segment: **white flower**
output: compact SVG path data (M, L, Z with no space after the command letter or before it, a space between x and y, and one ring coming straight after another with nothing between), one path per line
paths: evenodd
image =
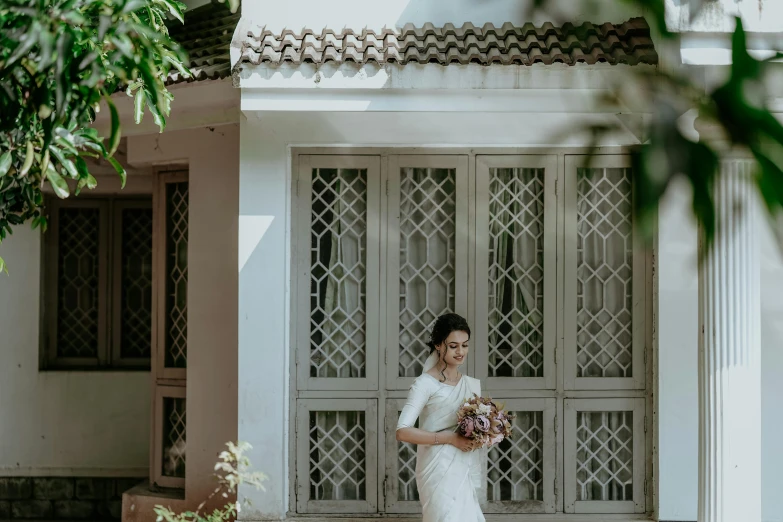
M491 408L489 405L485 404L480 404L477 409L478 414L483 415L489 415L491 412Z
M236 512L239 513L241 512L241 506L239 501L237 501L236 504Z

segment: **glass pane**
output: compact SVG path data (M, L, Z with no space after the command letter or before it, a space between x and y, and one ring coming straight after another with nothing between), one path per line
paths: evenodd
M166 184L166 310L166 330L165 367L183 368L187 367L187 295L188 261L188 182Z
M365 415L364 411L311 411L309 421L310 430L309 435L310 445L309 449L310 463L310 500L366 500L367 496L366 488Z
M455 310L455 252L456 170L449 169L402 168L401 173L400 209L400 298L399 359L398 375L402 377L417 377L420 373L428 353L425 347L428 329L438 315Z
M186 400L182 398L173 398L165 397L163 401L163 431L162 476L184 478L185 474L186 454Z
M577 412L577 477L577 501L633 501L633 411L621 411L619 412Z
M121 325L120 348L122 358L149 358L151 350L152 256L152 208L124 208L121 213L121 286L122 290L121 309Z
M488 375L494 377L542 377L544 368L543 350L544 268L544 169L492 168L489 173L489 304Z
M57 345L57 357L86 358L97 358L98 352L100 235L100 210L96 208L61 208L59 211L58 266Z
M513 422L514 437L510 439L505 439L499 444L489 449L488 456L487 499L491 501L543 501L544 468L543 455L543 411L518 411Z
M343 378L361 378L366 376L366 311L367 169L312 169L311 258L310 377Z
M631 170L623 168L579 169L577 199L578 210L577 235L577 377L632 377L632 259Z

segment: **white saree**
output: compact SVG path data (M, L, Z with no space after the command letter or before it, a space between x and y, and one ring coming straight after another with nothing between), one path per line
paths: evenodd
M423 513L423 522L481 522L485 520L479 504L486 450L464 452L451 445L417 445L416 480ZM423 374L416 379L411 387L406 403L400 415L396 429L414 427L417 417L420 429L431 432L456 429L457 411L466 398L481 394L480 381L464 375L455 386L442 383L425 372L437 362L436 354L427 360Z

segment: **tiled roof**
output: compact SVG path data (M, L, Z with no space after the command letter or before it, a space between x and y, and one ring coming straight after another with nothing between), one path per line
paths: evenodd
M169 24L169 32L172 39L182 45L188 54L189 60L188 64L193 75L191 78L185 78L175 69L171 70L168 77L167 84L227 78L231 73L230 54L229 50L234 30L240 18L240 13L232 14L225 3L212 2L185 13L185 25L175 22Z
M649 26L644 18L634 18L621 24L605 23L601 25L586 23L575 25L568 23L559 28L548 22L539 28L530 23L520 27L507 23L498 28L489 23L480 28L468 23L459 28L449 24L438 28L429 23L420 28L409 24L400 29L385 29L379 32L365 29L360 31L324 29L320 34L308 29L297 32L287 29L278 34L265 29L249 30L242 44L239 64L270 65L313 63L390 63L403 64L414 63L504 65L522 65L562 63L572 65L579 63L593 64L601 62L612 64L657 64L658 58L650 33Z

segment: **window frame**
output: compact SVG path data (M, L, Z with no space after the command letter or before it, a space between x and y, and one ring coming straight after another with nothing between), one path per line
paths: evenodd
M542 447L543 459L542 463L543 485L543 499L539 501L493 501L485 500L486 506L484 510L485 514L508 514L512 513L525 514L552 514L556 512L557 505L556 498L556 485L560 474L557 464L557 450L556 446L557 400L554 396L545 398L521 398L501 400L508 412L542 412ZM488 476L486 472L483 478L487 488Z
M494 168L535 168L544 170L544 229L543 233L544 267L543 373L543 377L489 377L487 364L478 364L478 360L487 361L489 354L489 283L486 277L476 277L475 301L476 315L474 322L475 377L482 381L482 386L490 390L555 390L557 385L556 366L557 331L557 206L556 186L558 179L557 156L548 155L476 155L476 195L475 202L476 230L474 234L476 245L476 275L489 270L489 239L488 230L491 218L489 210L490 196L489 171Z
M378 239L381 232L381 158L370 156L330 156L300 155L298 174L294 180L296 188L295 201L299 227L299 238L311 238L312 226L312 169L367 169L367 208L366 223L367 233L365 269L366 288L365 337L367 348L365 352L365 378L322 378L310 376L310 349L299 350L295 357L299 390L376 390L379 385L379 355L381 351L380 312L380 301L370 297L380 295L382 280L371 275L380 273L382 263ZM311 241L300 240L294 251L297 265L297 297L299 304L295 318L298 340L309 345L311 328L310 294L311 290Z
M399 359L400 295L400 215L401 189L400 168L430 168L455 170L455 312L465 317L470 317L468 306L470 282L469 277L469 244L470 240L469 225L469 156L464 154L435 155L431 154L419 155L388 155L387 182L387 201L388 206L386 248L386 299L384 303L386 315L386 336L385 349L386 390L407 390L416 378L410 377L400 377L398 370Z
M297 399L296 419L297 459L296 479L297 511L303 514L332 514L343 513L372 514L377 512L379 502L378 473L378 460L369 457L378 454L377 438L378 414L378 401L374 399L348 398L344 399ZM309 413L314 411L363 411L365 415L365 483L366 499L353 501L347 500L311 500L309 484L310 476L310 462Z
M184 489L186 477L175 477L163 475L162 467L164 458L163 451L164 440L163 429L165 425L164 412L164 401L168 398L185 400L186 414L186 424L187 422L187 400L186 387L173 385L160 385L155 387L153 397L153 416L152 447L150 452L151 460L151 483L161 487ZM187 445L186 443L185 456L187 462Z
M120 340L121 330L121 273L122 255L121 210L125 208L152 208L152 194L141 193L125 195L115 194L85 195L64 200L51 196L46 196L46 206L49 218L48 230L43 233L42 244L43 305L42 310L42 345L40 370L45 371L108 371L112 370L133 371L150 371L151 358L122 358ZM98 209L99 213L98 340L96 357L58 357L58 323L60 211L64 209L76 209L81 208ZM152 353L152 339L150 339L150 353Z
M577 377L577 289L578 285L577 240L578 213L577 202L577 169L582 168L632 168L631 156L625 155L599 155L591 158L586 155L565 155L564 208L564 258L565 266L563 283L564 289L564 386L565 390L646 390L645 368L647 347L647 296L648 288L646 267L648 255L636 229L633 230L632 285L632 377ZM635 193L635 186L632 182L632 199ZM566 302L573 305L565 306Z
M563 452L565 465L564 472L564 512L580 514L639 514L645 512L647 475L646 466L646 398L586 398L582 399L566 398L564 402L564 412L565 436ZM633 411L633 421L632 433L633 441L633 454L632 461L634 465L632 472L633 480L633 501L578 501L576 484L577 446L577 412L602 412L606 411ZM574 465L568 465L569 459ZM637 467L637 463L643 464Z
M565 171L576 158L585 158L587 151L584 147L457 147L453 148L371 147L304 147L291 149L291 195L293 208L290 214L292 267L291 286L293 296L300 295L296 261L303 229L309 239L309 218L302 224L295 194L301 158L305 156L328 156L338 160L353 156L370 156L380 159L382 193L380 206L382 215L380 242L381 260L381 333L383 337L379 363L379 385L377 390L308 390L300 388L295 377L299 343L308 343L308 339L297 339L297 312L301 304L297 296L291 304L290 412L291 434L289 460L290 508L292 516L308 513L300 508L301 499L297 485L300 447L295 432L298 423L299 401L303 399L331 400L378 398L382 426L378 426L378 514L392 516L415 512L410 506L394 506L397 496L391 497L388 470L396 468L396 455L389 449L396 446L394 431L396 416L392 411L403 398L413 378L397 378L398 369L390 358L397 355L397 330L388 317L398 314L399 303L392 298L399 286L399 274L392 269L388 260L399 256L399 214L393 210L399 206L399 182L396 191L391 178L399 176L400 158L413 158L420 167L422 157L434 157L446 161L463 156L466 162L467 197L465 203L469 236L465 242L467 255L467 292L465 310L454 310L465 316L474 328L474 348L464 368L464 374L478 377L477 348L479 325L476 300L481 273L480 252L478 246L477 202L479 159L502 157L546 157L553 163L555 211L556 235L556 258L554 266L546 266L556 277L556 337L553 356L555 385L547 388L505 387L486 381L482 383L484 393L500 401L540 399L555 402L554 427L555 469L554 512L569 519L571 515L565 510L564 471L566 464L564 449L566 436L564 406L566 400L637 400L644 405L644 459L634 461L635 470L643 475L642 512L649 514L652 510L654 495L652 478L655 449L646 422L647 414L652 418L654 375L652 316L654 297L653 250L640 252L645 265L633 275L643 280L644 296L634 295L634 304L640 299L644 304L644 343L634 354L642 359L641 372L634 366L634 376L643 378L643 385L615 388L576 388L567 386L565 365L566 351L564 315L566 264L564 258L569 233L566 229L566 195L569 180ZM599 155L628 163L634 147L602 147ZM514 511L506 508L493 516L504 518ZM608 517L640 517L632 513L619 515L607 513ZM487 502L481 500L486 513ZM413 505L418 502L400 502Z

